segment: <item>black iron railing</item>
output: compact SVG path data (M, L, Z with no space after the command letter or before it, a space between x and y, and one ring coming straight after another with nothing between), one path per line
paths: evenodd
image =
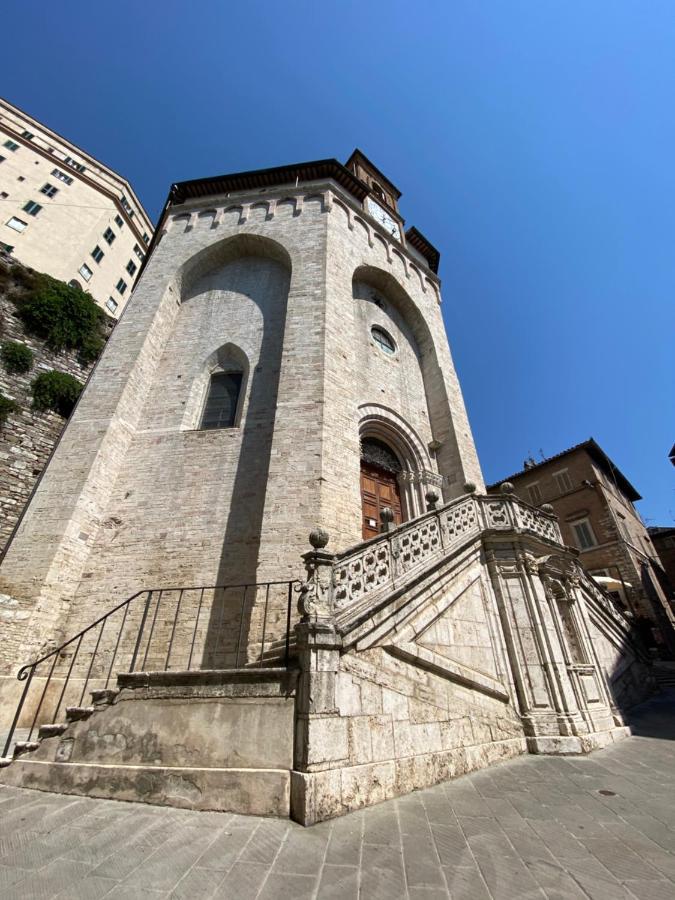
M18 682L25 682L4 747L3 756L8 755L18 728L31 741L36 728L42 723L56 723L60 713L71 707L82 707L88 689L106 689L119 672L220 669L273 665L288 667L291 654L292 599L295 580L239 585L147 589L132 595L55 649L20 669L17 675Z

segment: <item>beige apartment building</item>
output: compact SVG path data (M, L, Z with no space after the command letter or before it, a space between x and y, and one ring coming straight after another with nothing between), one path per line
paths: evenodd
M32 268L84 289L112 316L118 317L130 296L153 234L151 221L129 184L125 179L87 153L10 103L0 98L0 249Z
M672 655L675 651L674 617L665 583L665 574L657 560L652 540L634 504L642 498L635 488L596 442L592 438L540 462L527 460L522 471L507 477L518 497L535 507L550 506L558 517L564 543L578 549L580 563L592 577L635 617L651 621L656 641ZM499 493L501 481L487 487L489 493Z

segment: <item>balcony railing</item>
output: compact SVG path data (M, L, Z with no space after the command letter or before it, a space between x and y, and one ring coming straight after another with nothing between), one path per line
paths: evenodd
M3 757L9 754L17 727L30 743L37 726L44 723L57 723L70 707L81 708L88 690L107 689L121 672L222 669L270 665L288 667L290 657L292 605L294 580L230 586L163 588L141 591L128 598L55 649L19 670L16 678L25 684L4 746Z

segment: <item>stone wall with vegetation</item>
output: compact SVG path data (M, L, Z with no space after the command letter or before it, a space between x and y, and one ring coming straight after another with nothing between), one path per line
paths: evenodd
M58 438L64 428L69 408L88 376L114 322L98 310L92 311L89 306L88 295L20 265L4 255L0 255L0 550L4 549Z

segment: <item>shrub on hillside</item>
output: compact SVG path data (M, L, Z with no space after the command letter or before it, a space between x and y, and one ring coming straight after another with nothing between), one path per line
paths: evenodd
M5 423L9 415L19 411L19 407L18 404L0 392L0 427Z
M91 296L80 289L66 284L44 274L30 273L24 281L25 292L15 300L19 316L29 331L45 340L50 349L59 352L66 350L77 350L83 363L91 363L99 356L104 344L104 315Z
M6 371L10 374L22 374L28 372L32 367L34 359L33 354L29 347L22 343L14 341L6 341L0 350L0 357Z
M83 386L79 381L69 374L53 370L41 374L34 379L31 385L33 397L33 408L40 410L52 410L66 418L70 415L82 390Z

